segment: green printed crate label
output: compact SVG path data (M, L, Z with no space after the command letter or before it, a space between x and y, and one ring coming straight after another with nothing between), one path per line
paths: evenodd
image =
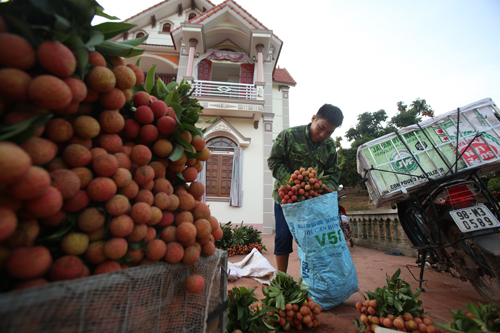
M406 186L416 185L426 180L427 177L433 178L441 176L448 170L448 166L434 149L423 133L419 132L414 132L406 133L404 137L415 158L412 155L401 141L397 137L369 148L364 148L364 153L370 163L377 169L385 170L388 172L378 171L373 172L378 181L381 188L381 192L388 192L399 189L401 185ZM449 161L454 161L455 153L452 145L447 144L438 148L442 156ZM462 169L466 165L462 163L458 166Z
M494 172L500 163L500 123L493 112L499 112L493 101L489 98L469 104L460 109L459 119L456 111L451 111L420 123L420 126L414 125L401 129L399 133L404 142L395 133L368 142L359 147L358 154L358 170L363 176L366 169L375 168L367 174L371 181L367 185L376 205L391 202L398 198L396 193L403 187L411 192L417 189L427 178L437 178L441 177L450 171L461 170L469 167L484 166L483 170L488 173Z
M434 127L425 129L427 137L419 130L402 135L411 151L411 154L398 137L394 138L363 150L370 164L377 168L388 172L373 171L380 185L382 193L399 189L401 185L408 186L419 184L428 178L436 178L444 175L452 166L454 170L455 159L457 155L455 147L456 143L456 136L443 135ZM459 153L462 158L458 161L457 170L463 169L469 166L475 166L498 158L500 146L495 136L486 131L482 132L482 137L475 138L476 132L468 131L462 132L465 137L458 140ZM443 140L442 137L453 137L453 140ZM426 137L434 141L435 149Z

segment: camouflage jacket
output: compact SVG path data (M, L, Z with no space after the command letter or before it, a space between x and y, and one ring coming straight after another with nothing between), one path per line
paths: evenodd
M318 174L324 171L324 176L329 175L326 185L333 190L337 190L341 172L338 166L338 159L334 140L330 138L319 143L318 147L314 149L314 142L310 139L309 132L310 124L290 128L283 130L275 139L270 155L267 160L269 169L270 169L275 180L273 191L273 197L276 203L281 203L281 198L279 197L278 190L282 181L288 175L301 168L317 167Z

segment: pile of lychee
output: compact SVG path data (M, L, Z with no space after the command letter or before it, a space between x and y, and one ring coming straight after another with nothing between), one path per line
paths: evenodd
M248 245L235 245L231 248L227 248L226 251L228 252L228 256L231 257L235 255L244 255L249 254L255 247L261 254L264 249L264 246L260 243L252 243Z
M293 328L297 330L300 330L308 328L315 328L321 324L318 317L321 312L321 307L318 303L314 302L312 298L308 297L302 304L294 304L288 303L285 305L285 309L278 309L278 313L272 312L268 312L267 314L276 317L273 324L270 319L265 319L265 321L275 327L283 329L284 331L288 331ZM260 302L252 306L255 308L262 309L262 305Z
M360 321L367 326L364 331L365 333L375 332L376 327L383 327L403 332L424 333L433 333L441 331L434 326L432 320L428 315L422 314L418 314L412 315L411 313L395 314L385 314L385 316L380 316L379 311L377 308L377 301L373 299L371 300L367 300L363 303L359 302L356 303L356 308L360 314L361 312Z
M286 204L298 202L320 196L323 193L325 185L322 179L318 179L317 171L310 167L306 170L304 167L294 171L291 175L287 185L282 185L279 189L279 195L282 200L282 204Z
M0 52L0 117L2 125L14 125L43 114L55 115L43 126L39 127L31 137L18 144L0 140L0 267L9 286L20 289L53 281L73 279L159 261L194 265L201 256L211 256L215 250L214 242L223 236L218 222L201 199L205 191L203 184L195 181L210 153L202 136L185 131L180 136L191 144L200 157L189 159L185 152L174 162L168 158L174 146L173 132L179 124L174 111L163 102L143 91L132 94L132 87L143 84L144 74L138 66L126 65L120 57L106 57L95 51L88 52L90 69L84 80L74 76L78 62L69 48L58 41L44 41L36 50L20 36L3 31L0 23L0 45L9 45ZM187 279L186 288L191 292L199 292L203 287L203 277L197 276ZM68 231L57 242L62 256L48 249L54 244L53 234ZM132 116L119 111L131 99L136 110Z

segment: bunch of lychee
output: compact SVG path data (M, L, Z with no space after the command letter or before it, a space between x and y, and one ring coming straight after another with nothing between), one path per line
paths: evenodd
M320 196L323 193L325 185L322 179L318 179L317 171L310 167L308 169L302 168L294 171L291 175L287 185L282 185L279 189L279 195L282 200L282 204L286 204L298 202Z
M189 160L185 152L175 161L168 159L173 147L172 135L178 125L175 112L163 102L142 91L133 95L131 88L144 82L144 74L138 66L126 65L120 57L104 57L96 51L89 52L90 70L84 80L74 77L77 61L70 49L58 41L44 41L36 50L22 37L4 31L0 23L0 43L8 46L0 54L0 114L2 124L14 125L41 114L54 113L54 117L44 126L39 127L31 137L19 145L4 141L0 142L0 268L5 267L17 289L53 281L72 279L162 260L171 263L182 262L191 266L202 256L209 256L215 252L214 242L223 236L217 220L211 215L208 206L200 201L205 189L201 183L195 181L210 153L202 137L185 131L181 135L201 157ZM73 219L75 226L59 243L63 256L54 257L43 241L70 224ZM136 109L133 116L120 114L120 110L131 98ZM136 245L144 242L144 249Z
M360 320L366 327L364 331L365 333L375 332L376 327L383 327L403 332L424 333L433 333L441 331L433 325L433 321L428 315L422 314L412 315L411 313L397 314L387 314L381 317L377 308L377 301L374 299L370 300L366 300L364 303L358 302L356 303L356 307L359 313L361 313Z
M285 309L278 309L278 313L272 312L266 313L275 317L274 323L270 323L270 319L265 319L268 323L277 328L281 328L285 331L288 331L293 328L297 330L300 330L308 328L315 328L321 324L318 317L321 312L321 307L318 303L314 302L312 298L308 297L302 304L294 304L288 303L285 305ZM252 307L262 309L262 303L258 303Z

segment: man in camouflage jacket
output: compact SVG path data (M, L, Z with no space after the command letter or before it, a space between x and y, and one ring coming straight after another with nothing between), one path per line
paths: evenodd
M268 161L268 166L275 180L273 192L275 219L276 224L275 231L275 253L278 269L286 273L288 265L289 254L293 251L292 246L293 239L281 209L281 199L278 192L281 182L288 175L301 168L315 167L319 175L323 171L325 176L330 176L325 185L325 190L330 192L337 190L341 172L338 166L338 160L335 143L331 136L336 128L342 125L343 117L342 111L337 107L326 103L318 110L317 114L312 116L311 124L293 127L283 130L275 139Z

